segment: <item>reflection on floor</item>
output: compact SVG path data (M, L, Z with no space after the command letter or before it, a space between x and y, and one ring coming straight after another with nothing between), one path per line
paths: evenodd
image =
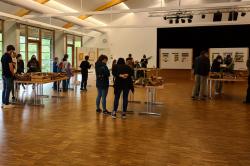
M242 104L245 93L246 86L243 84L226 84L223 96L211 101L191 101L190 96L193 82L173 80L166 85L164 90L158 91L158 99L164 102L165 106L155 106L155 111L161 113L160 117L138 115L138 113L144 111L146 107L144 104L129 104L129 110L134 110L134 114L129 114L126 120L118 119L114 120L110 117L95 113L95 100L96 92L93 82L87 93L78 91L80 90L61 93L67 98L44 98L44 107L19 106L12 110L0 111L0 165L23 165L27 166L34 165L84 165L88 166L105 165L115 165L120 166L124 165L171 166L209 166L213 165L220 166L250 166L250 107ZM136 100L144 100L145 96L145 90L141 89L137 89L135 96ZM113 90L110 88L108 100L108 108L112 111L113 95ZM46 94L52 95L51 84L44 89Z

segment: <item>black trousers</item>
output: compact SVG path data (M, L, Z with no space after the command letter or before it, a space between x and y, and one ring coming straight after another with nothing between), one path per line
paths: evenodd
M114 90L115 95L114 102L114 109L113 111L117 112L119 104L119 100L121 95L122 92L123 94L123 108L122 112L125 113L126 113L128 104L128 99L129 91L131 90L124 88L126 89L116 88Z
M81 89L87 89L87 83L88 77L88 73L82 73L82 78L81 85Z
M246 102L249 103L250 103L250 74L248 77L248 87L247 91Z

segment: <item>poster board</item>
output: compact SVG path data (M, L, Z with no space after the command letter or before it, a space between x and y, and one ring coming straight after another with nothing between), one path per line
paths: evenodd
M98 57L98 52L97 48L91 48L84 47L80 48L77 48L77 69L80 69L80 67L79 67L81 63L85 58L85 56L89 55L87 56L89 56L89 60L90 64L93 64L91 65L95 64L96 61Z
M211 65L213 61L218 55L220 55L224 58L223 59L228 55L231 55L234 61L234 70L247 70L246 63L248 58L249 52L249 48L210 48L209 50L210 58Z
M93 48L87 47L83 47L81 48L77 48L77 69L80 69L80 67L79 67L81 63L85 58L85 56L89 56L89 61L92 66L94 66L95 63L100 55L103 54L107 56L108 56L108 64L106 65L111 66L112 66L113 57L112 56L110 53L110 49L106 48ZM94 69L93 67L90 69Z
M160 68L163 69L192 69L193 50L193 49L186 48L182 49L178 48L163 48L161 49L160 50Z

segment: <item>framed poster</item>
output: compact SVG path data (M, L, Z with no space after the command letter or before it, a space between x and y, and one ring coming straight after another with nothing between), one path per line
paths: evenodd
M160 68L163 69L192 69L192 63L193 53L193 49L188 49L188 48L183 49L167 48L164 48L160 49Z
M247 70L246 63L246 62L248 58L249 52L249 48L210 48L209 50L210 58L211 65L213 61L218 55L220 55L224 58L223 59L228 55L229 55L233 58L234 62L234 70Z

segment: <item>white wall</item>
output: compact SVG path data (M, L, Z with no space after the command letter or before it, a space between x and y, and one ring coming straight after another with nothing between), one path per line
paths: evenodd
M156 28L141 28L137 29L114 29L108 33L109 38L108 39L111 51L111 54L116 58L122 57L126 58L130 52L133 56L134 60L140 60L145 53L148 57L152 55L152 59L149 60L149 64L148 67L154 67L156 66L157 52L156 53L157 45L157 41Z
M3 51L4 52L6 51L6 47L9 45L14 45L16 49L17 53L19 51L19 47L18 42L19 44L18 40L19 42L19 36L17 36L17 26L16 22L12 21L4 21L4 31L3 35L4 34L3 38L4 42Z
M114 21L110 24L111 28L108 29L107 36L103 35L100 37L94 38L90 40L86 43L86 46L97 47L102 48L107 46L111 49L111 54L115 57L122 57L126 58L129 53L133 54L135 60L140 60L145 53L148 56L153 56L153 59L149 61L149 67L153 67L156 66L157 52L157 27L164 27L166 28L175 27L205 26L227 25L240 24L245 24L250 23L250 12L245 17L241 17L239 12L238 21L228 21L228 14L224 12L221 22L213 22L213 14L207 14L204 20L203 18L202 20L201 15L194 15L193 22L191 23L185 23L173 24L169 24L169 21L165 21L162 17L147 17L150 15L147 13L141 13L137 14L131 13L125 15ZM102 40L107 37L108 44L103 45Z
M64 32L60 31L57 31L56 29L55 34L55 56L59 58L60 59L62 59L64 54L65 54L64 41Z

